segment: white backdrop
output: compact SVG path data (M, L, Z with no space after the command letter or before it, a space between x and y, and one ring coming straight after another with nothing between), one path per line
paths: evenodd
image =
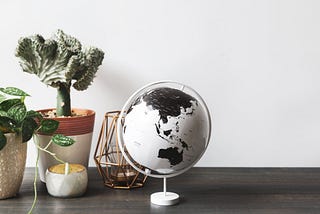
M72 91L72 103L74 107L84 107L94 109L97 113L92 150L93 155L104 113L107 111L120 109L129 95L142 86L150 82L167 79L183 82L197 90L206 101L213 117L213 136L207 151L197 166L262 166L320 166L320 1L296 0L219 0L215 1L193 0L142 0L132 1L114 0L110 1L86 0L57 0L53 1L35 0L10 0L0 2L0 68L1 72L0 87L15 86L23 89L33 96L27 101L30 108L37 109L55 106L55 90L42 84L37 77L22 72L14 55L14 50L20 37L39 33L48 38L58 28L76 37L86 45L93 45L103 49L106 53L104 62L92 86L85 92ZM35 158L35 150L33 144L29 142L27 166L34 166ZM89 163L94 166L92 154Z

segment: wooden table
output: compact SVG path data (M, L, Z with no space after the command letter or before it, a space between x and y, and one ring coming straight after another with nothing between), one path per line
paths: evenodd
M288 213L292 214L297 213L320 213L320 168L193 168L184 174L173 178L168 179L168 190L180 194L181 200L178 205L167 207L163 207L150 204L150 194L154 192L162 190L162 180L153 178L149 178L143 188L128 190L116 190L104 186L100 176L95 168L89 168L89 184L87 192L84 197L65 199L55 198L48 195L44 184L38 182L38 201L34 213L49 214L49 213L66 214L73 214L122 213L175 213L179 214L208 213L250 213L254 214L261 213ZM25 174L24 180L19 195L15 198L4 200L0 200L0 214L11 214L26 213L32 204L33 196L33 168L27 168Z

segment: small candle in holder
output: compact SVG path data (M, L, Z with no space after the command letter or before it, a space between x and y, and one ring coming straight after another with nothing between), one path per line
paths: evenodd
M126 169L116 168L116 170L112 170L111 173L112 178L119 182L131 182L134 178L136 175L136 171L135 171L131 169Z
M65 163L67 164L60 164L49 167L46 172L46 183L47 189L49 194L55 197L76 197L80 196L84 194L87 188L88 181L88 177L86 168L82 165L78 164L71 164Z

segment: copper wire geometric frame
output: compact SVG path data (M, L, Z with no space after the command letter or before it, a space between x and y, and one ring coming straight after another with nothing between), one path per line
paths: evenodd
M95 162L100 175L102 176L105 185L112 188L123 189L129 189L133 188L142 187L146 180L147 176L142 174L137 171L127 162L123 156L119 147L117 136L117 121L119 118L120 111L112 111L106 113L100 132L98 142L95 150L94 157Z

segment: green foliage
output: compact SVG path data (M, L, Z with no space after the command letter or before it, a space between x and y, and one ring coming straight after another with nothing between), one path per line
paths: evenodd
M21 128L22 136L22 140L23 142L27 142L28 140L32 138L34 131L38 128L38 124L37 123L33 118L29 117L25 118L25 119L22 124L22 130Z
M59 125L59 122L51 119L44 119L41 114L33 110L27 111L24 101L26 96L30 96L20 89L12 87L8 87L6 88L0 88L0 152L6 146L7 142L6 133L15 133L22 136L22 142L26 142L30 140L35 133L39 131L45 134L53 134L57 129ZM68 137L58 134L60 135L54 135L51 140L46 147L42 148L36 143L35 144L38 150L35 173L34 182L34 189L35 195L33 203L31 208L28 213L32 213L32 211L35 205L37 198L36 182L37 178L37 169L39 158L39 151L43 151L48 153L52 155L57 161L64 162L56 156L57 155L47 150L51 142L61 146L68 146L72 145L75 141Z
M57 131L58 125L59 127L59 122L55 120L51 120L47 119L48 120L42 120L40 124L41 124L39 131L44 134L52 134L56 129Z
M7 113L8 113L8 116L12 119L18 124L19 124L26 118L26 114L27 112L26 107L24 103L20 103L18 104L17 104L13 106L9 109Z
M58 145L63 146L68 146L72 145L75 141L71 138L63 136L65 135L58 134L56 135L54 135L51 140L52 140L52 142Z
M42 120L43 119L41 114L38 112L33 110L29 110L27 113L26 117L32 118L36 118L40 120Z
M27 96L31 96L29 95L23 91L17 88L13 87L7 87L5 88L0 88L0 91L3 93L10 95L23 97ZM4 95L3 97L5 97Z
M20 102L21 104L21 99L17 99L13 98L14 99L3 100L0 104L0 110L3 111L7 112L9 109L15 105L19 104Z
M22 136L23 143L30 140L35 132L40 131L46 134L51 134L55 132L59 126L59 122L51 119L44 119L41 114L33 110L27 111L27 109L24 102L25 96L30 96L22 90L12 87L7 88L0 88L1 95L0 104L0 151L3 149L7 142L6 138L4 134L9 133L15 133ZM61 145L63 146L66 144L68 137L61 138ZM75 141L69 140L70 143ZM60 139L56 139L57 142Z
M36 35L28 37L24 37L19 40L15 55L19 58L19 62L23 70L28 73L37 75L43 83L58 89L58 91L62 88L68 88L60 93L66 94L57 96L58 102L70 106L60 111L63 111L62 115L66 116L70 116L71 112L70 101L70 90L71 86L80 91L87 89L92 82L99 67L102 63L104 56L104 51L94 47L84 48L83 50L81 43L75 38L66 34L62 30L58 30L51 39L45 39L40 35ZM59 108L64 106L57 105L57 112L60 112Z

